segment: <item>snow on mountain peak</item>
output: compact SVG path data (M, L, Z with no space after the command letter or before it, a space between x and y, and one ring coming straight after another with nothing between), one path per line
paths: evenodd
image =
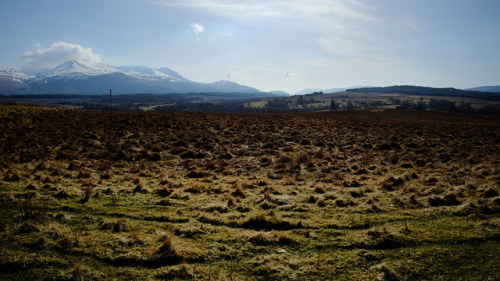
M180 93L203 92L259 92L259 90L230 81L222 81L211 83L202 83L189 80L176 72L166 67L157 69L141 66L130 66L114 67L93 61L81 59L77 59L65 62L51 69L33 76L14 71L0 71L0 92L5 93L64 93L81 94L101 92L105 89L112 88L123 93ZM81 81L88 81L88 83L81 83Z
M59 77L57 76L66 77L64 76L81 77L94 76L108 74L118 72L124 72L116 68L103 64L88 60L82 59L77 59L73 60L67 61L44 73L43 74L44 77Z
M18 71L13 69L9 69L11 70L0 70L0 78L9 78L14 81L17 82L22 83L22 82L30 79L34 79L35 77Z
M174 82L177 80L188 80L183 77L170 69L166 68L155 69L143 66L120 66L119 69L133 75L134 77L151 80L168 80Z

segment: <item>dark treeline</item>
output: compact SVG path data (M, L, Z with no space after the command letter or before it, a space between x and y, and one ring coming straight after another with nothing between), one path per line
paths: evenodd
M36 99L96 99L102 96L99 95L86 95L64 94L26 94L6 95L0 94L0 98L17 100Z
M392 86L388 87L376 87L368 88L348 89L347 92L386 93L395 93L409 95L432 96L445 96L456 97L469 98L489 100L500 100L500 93L490 92L486 92L472 91L462 90L454 88L436 88L416 86Z

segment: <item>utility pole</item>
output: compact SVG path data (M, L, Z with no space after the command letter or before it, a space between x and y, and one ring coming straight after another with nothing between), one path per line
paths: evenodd
M112 102L112 89L109 90L110 96L110 111L112 112L113 111Z

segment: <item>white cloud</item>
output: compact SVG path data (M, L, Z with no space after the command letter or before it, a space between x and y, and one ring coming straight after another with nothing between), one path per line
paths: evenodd
M171 7L194 10L242 22L246 22L254 26L265 24L278 25L283 30L295 35L299 41L309 41L326 51L336 53L348 53L356 55L360 49L365 49L366 42L373 42L369 39L373 36L369 31L378 20L372 13L376 10L372 3L364 0L283 0L270 1L266 0L241 0L237 1L227 0L144 0ZM336 44L340 40L349 43L349 47L345 44L340 45ZM355 46L356 51L352 51L351 45ZM282 36L278 33L276 37ZM335 48L330 48L334 44Z
M224 73L224 77L229 80L237 80L246 81L250 80L250 78L248 74L248 70L246 69L240 69L242 70L232 71L228 71Z
M229 80L232 80L237 77L237 73L233 71L228 71L224 73L224 77Z
M192 23L191 26L196 37L199 35L197 34L204 32L204 26L198 23Z
M55 42L50 47L46 48L37 43L34 51L27 51L20 59L20 65L19 67L21 71L29 73L35 73L52 68L68 60L77 59L85 59L98 62L100 61L100 56L94 53L91 48L86 48L80 45L64 42Z
M367 6L359 0L332 0L328 1L320 0L279 0L275 1L259 0L242 0L238 1L226 0L144 0L173 7L188 8L197 9L216 14L251 21L261 19L281 17L298 16L314 20L313 15L320 15L335 18L341 17L346 18L366 19L367 15L361 11Z
M286 77L293 77L298 75L297 71L293 70L286 70L283 75Z

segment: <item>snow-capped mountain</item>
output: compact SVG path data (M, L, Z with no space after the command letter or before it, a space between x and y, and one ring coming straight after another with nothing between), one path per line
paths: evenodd
M0 70L0 78L8 78L13 80L13 81L21 83L26 81L30 79L34 79L35 77L31 75L23 73L13 69L9 70Z
M116 94L151 93L198 93L207 92L262 93L258 90L229 81L220 81L212 83L202 83L189 80L169 68L161 68L155 69L143 66L125 66L115 67L87 60L80 59L67 61L51 69L33 76L15 71L0 71L0 94L101 94L105 93L112 88Z
M187 79L176 72L168 68L163 68L155 69L143 66L120 66L119 69L132 75L138 78L146 79L151 80L169 80L173 82L177 80L188 81Z
M28 84L30 80L35 79L35 77L15 70L0 70L0 93L10 93L14 94L31 93L30 88Z
M103 64L87 60L81 59L73 60L67 61L59 65L54 68L40 74L38 75L44 78L59 77L57 78L65 77L74 78L78 77L82 78L92 76L104 75L119 72L125 73L119 69Z

